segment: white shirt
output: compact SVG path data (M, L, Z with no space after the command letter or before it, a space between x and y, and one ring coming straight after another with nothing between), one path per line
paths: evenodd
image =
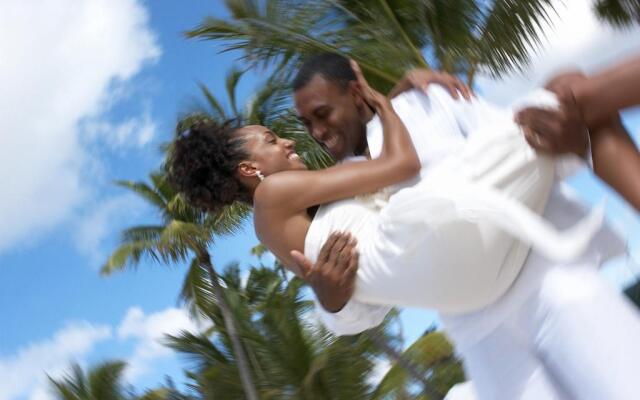
M431 85L427 96L415 91L403 93L391 102L410 133L423 167L421 175L440 160L463 145L466 137L493 125L505 118L512 118L512 110L495 107L479 99L468 102L463 100L455 101L441 87ZM527 299L546 271L555 265L533 252L528 257L522 272L508 292L496 302L480 310L460 315L441 315L446 329L459 348L472 345L492 331L502 320ZM339 335L355 334L379 325L392 307L367 304L352 299L338 313L328 313L318 304L317 309L321 319L328 329ZM569 226L581 219L586 213L579 202L557 184L545 209L544 216L560 228ZM598 265L605 256L624 251L624 244L605 227L592 242L597 243L583 257L589 264ZM367 136L371 157L375 158L380 154L382 146L382 127L376 115L367 126ZM568 157L559 164L564 174L576 170L579 165L574 158ZM392 187L392 192L414 184L416 180L411 180Z

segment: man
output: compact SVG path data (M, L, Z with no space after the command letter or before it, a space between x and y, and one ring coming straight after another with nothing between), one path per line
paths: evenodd
M446 329L464 358L466 368L481 398L494 399L614 398L619 399L634 398L640 388L632 374L636 360L630 357L640 356L640 348L635 343L640 335L640 325L634 309L599 279L595 270L603 258L622 251L621 243L604 228L587 254L569 265L553 264L534 252L529 255L519 277L506 294L493 304L468 314L442 316ZM381 133L372 112L361 99L346 58L325 54L310 59L304 64L294 82L294 99L300 117L312 136L338 160L370 152L373 158L379 150ZM474 134L474 127L503 112L479 100L467 103L445 98L432 89L428 101L410 92L395 99L394 107L410 133L425 171L457 146L450 146L452 140ZM379 324L390 308L349 301L354 281L343 273L352 250L340 240L332 239L314 267L300 253L295 256L325 310L319 310L325 325L337 334L354 334ZM552 194L544 213L545 217L560 227L570 226L585 214L580 205L557 186ZM585 130L575 130L563 150L570 149L580 153L589 146ZM429 130L436 125L440 130Z

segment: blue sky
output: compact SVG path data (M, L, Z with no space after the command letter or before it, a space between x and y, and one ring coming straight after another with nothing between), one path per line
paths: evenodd
M221 1L121 0L91 0L79 4L71 0L7 1L0 6L0 54L8 55L0 65L0 84L5 94L0 101L0 179L7 194L0 201L0 313L0 399L47 399L42 370L59 377L70 360L88 363L116 357L131 362L130 381L140 388L154 385L167 373L180 380L180 364L155 342L160 333L194 326L175 305L185 267L168 268L143 262L138 270L103 278L98 275L98 268L118 242L118 233L123 227L156 220L153 211L111 182L115 179L142 180L162 159L158 147L171 136L177 115L187 109L198 96L197 81L207 84L214 93L224 93L224 74L239 54L222 52L213 43L185 39L181 34L209 15L224 16ZM497 82L481 77L478 90L501 104L537 84L561 65L574 64L590 71L632 52L640 53L640 45L630 40L639 31L613 32L596 24L587 14L568 22L566 16L587 12L583 1L569 1L553 31L546 32L549 40L528 71ZM640 245L637 215L588 174L582 174L570 181L587 203L595 203L604 196L611 197L606 210L611 221ZM244 265L255 262L248 250L258 242L249 225L244 234L219 241L212 250L214 262L221 267L237 259ZM413 338L434 321L433 313L410 309L402 314L408 338ZM240 84L240 101L247 98L263 76L249 72ZM619 261L605 272L612 282L628 281L627 269ZM637 141L640 130L640 112L628 112L624 119Z

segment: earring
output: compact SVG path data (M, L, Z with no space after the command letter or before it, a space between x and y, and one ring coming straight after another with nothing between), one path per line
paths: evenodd
M260 179L258 180L263 181L265 178L263 174L262 174L260 170L256 170L256 176Z

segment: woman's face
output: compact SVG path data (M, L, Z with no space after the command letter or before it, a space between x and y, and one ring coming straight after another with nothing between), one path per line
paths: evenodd
M254 125L248 125L237 130L236 134L241 135L245 141L244 148L250 156L251 161L256 169L260 170L263 175L267 176L281 171L307 169L301 158L295 151L295 142L292 140L281 138L264 126Z

